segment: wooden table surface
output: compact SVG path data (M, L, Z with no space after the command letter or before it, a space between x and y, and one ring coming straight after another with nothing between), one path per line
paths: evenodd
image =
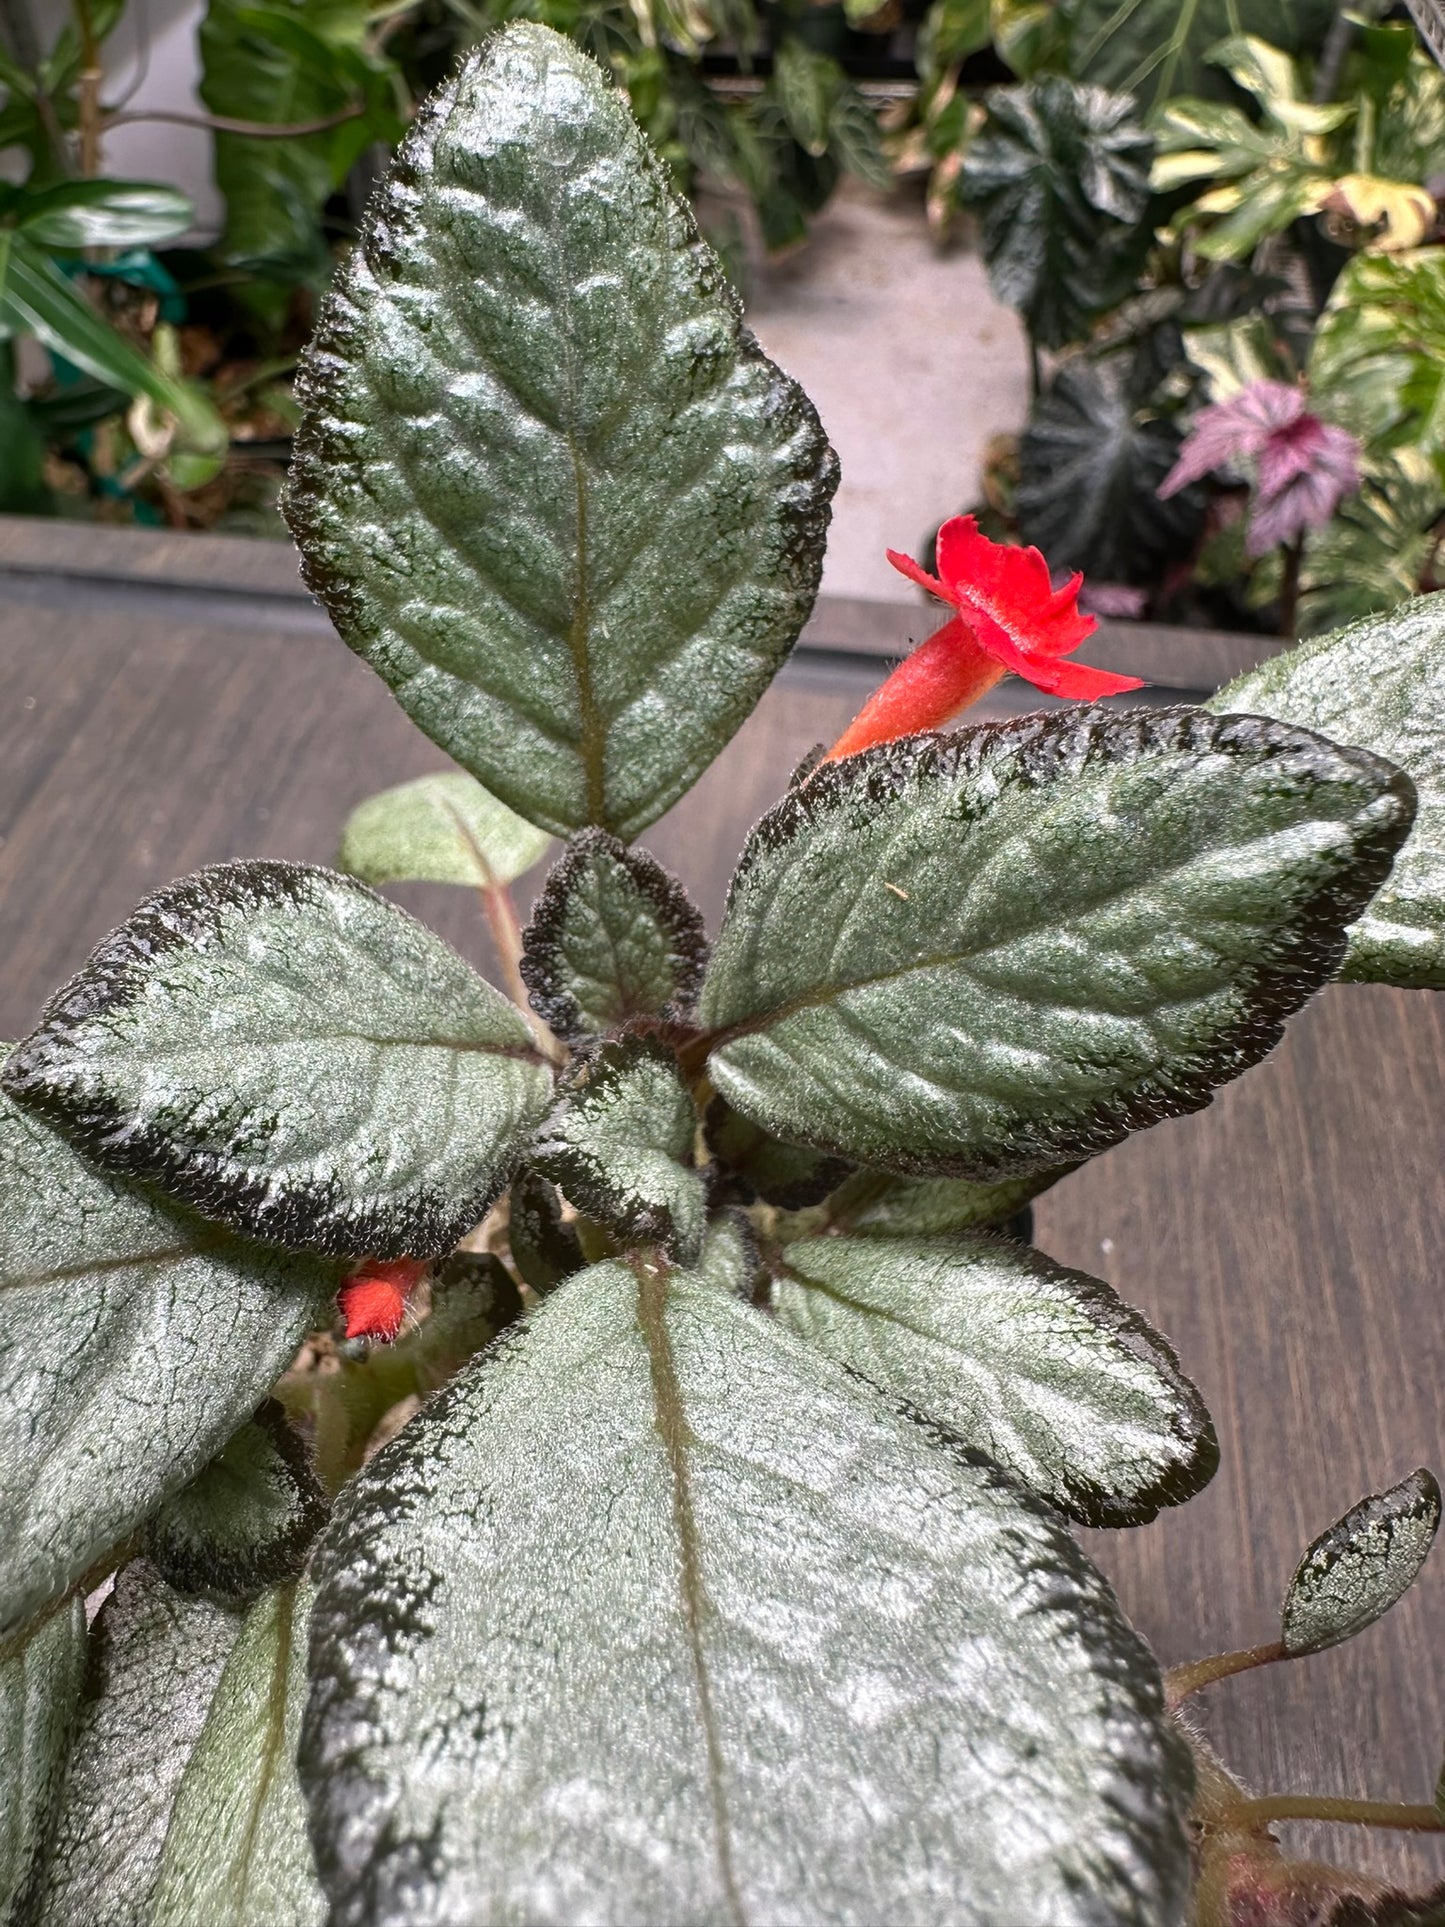
M1132 1618L1167 1662L1276 1637L1280 1594L1306 1541L1357 1498L1423 1463L1445 1471L1440 1412L1445 1360L1439 1269L1445 1222L1444 1006L1431 994L1334 987L1313 1002L1271 1059L1225 1091L1208 1112L1137 1135L1039 1200L1036 1239L1052 1256L1106 1278L1168 1335L1212 1408L1221 1441L1222 1468L1204 1495L1140 1531L1085 1535ZM249 854L328 862L345 814L372 790L446 765L300 592L289 555L278 546L0 521L0 1037L28 1029L42 998L146 892L201 864ZM1341 1650L1225 1683L1199 1701L1205 1727L1234 1768L1263 1788L1428 1800L1445 1745L1445 1552L1383 1624ZM697 787L644 839L716 919L736 847L806 750L837 733L878 678L879 660L928 623L925 613L831 604L739 737ZM1398 1879L1445 1878L1441 1841L1357 1830L1291 1829L1292 1843ZM1252 646L1205 635L1172 642L1148 635L1093 654L1115 668L1125 647L1147 671L1184 690L1245 666ZM395 894L485 967L488 948L470 892L414 885Z

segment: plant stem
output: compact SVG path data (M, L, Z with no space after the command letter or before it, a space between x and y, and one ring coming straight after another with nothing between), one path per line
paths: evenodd
M1227 1677L1290 1658L1281 1641L1269 1644L1210 1656L1167 1670L1164 1680L1167 1703L1172 1711L1197 1690Z
M1032 400L1038 400L1042 392L1042 370L1040 353L1036 341L1030 335L1029 346L1030 393Z
M103 78L99 42L94 31L89 0L72 0L82 51L82 64L79 80L78 112L80 141L79 152L79 171L82 178L94 178L100 172L102 120L100 94Z
M1279 1794L1240 1801L1232 1817L1245 1825L1268 1825L1288 1821L1311 1821L1352 1824L1385 1829L1439 1833L1445 1832L1445 1825L1433 1805L1413 1804L1307 1795Z
M365 114L367 106L362 103L329 116L306 122L283 124L266 123L228 117L156 110L129 112L104 112L103 125L108 128L131 123L156 122L194 127L209 131L231 133L253 138L294 138L326 131Z
M1302 536L1285 548L1280 599L1280 616L1279 633L1284 638L1293 639L1296 632L1301 570L1305 542Z

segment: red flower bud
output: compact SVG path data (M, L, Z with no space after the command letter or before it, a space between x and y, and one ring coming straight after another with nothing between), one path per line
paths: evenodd
M344 1280L338 1293L338 1306L344 1322L346 1339L364 1338L390 1343L401 1329L408 1301L428 1268L426 1261L405 1258L391 1261L366 1261L359 1270Z

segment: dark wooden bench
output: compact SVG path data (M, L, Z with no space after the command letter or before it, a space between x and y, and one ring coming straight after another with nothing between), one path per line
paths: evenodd
M1225 1091L1210 1111L1148 1131L1079 1172L1038 1203L1037 1240L1054 1257L1105 1277L1158 1323L1207 1397L1220 1433L1222 1469L1202 1497L1141 1531L1086 1535L1132 1617L1167 1662L1275 1637L1280 1596L1304 1543L1360 1495L1445 1458L1445 1193L1445 1031L1439 999L1426 994L1335 987L1314 1001L1271 1060ZM147 891L203 863L248 854L327 862L346 812L372 790L445 765L305 596L283 546L0 519L0 958L0 1036L28 1029L41 999ZM1268 1788L1428 1800L1445 1742L1445 1554L1381 1627L1331 1654L1229 1682L1196 1703L1230 1764ZM923 607L824 602L794 659L720 763L645 839L716 918L737 845L805 751L840 731L893 655L930 625ZM1101 637L1092 659L1154 677L1153 700L1187 700L1243 668L1269 645L1231 637L1132 629ZM1439 1839L1296 1828L1296 1843L1402 1879L1445 1875ZM469 893L416 885L397 895L483 964L487 942Z

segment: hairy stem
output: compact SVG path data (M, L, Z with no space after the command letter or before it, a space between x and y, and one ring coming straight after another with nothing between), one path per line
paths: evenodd
M1280 1641L1269 1644L1210 1656L1169 1669L1164 1677L1167 1704L1172 1711L1196 1691L1225 1678L1291 1657Z
M1233 1816L1239 1824L1254 1826L1289 1821L1311 1821L1351 1824L1384 1829L1436 1833L1445 1832L1445 1825L1433 1805L1413 1804L1307 1795L1279 1794L1244 1800L1235 1807Z

